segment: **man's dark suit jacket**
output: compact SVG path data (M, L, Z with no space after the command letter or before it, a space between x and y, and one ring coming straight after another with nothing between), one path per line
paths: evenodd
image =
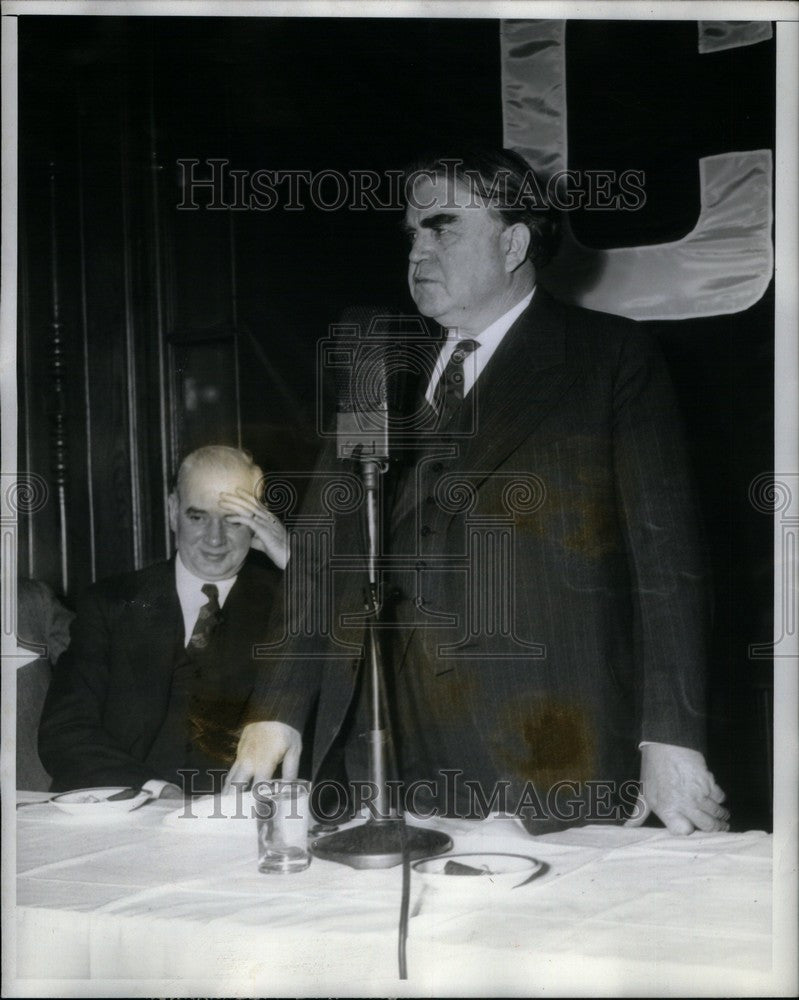
M221 618L206 649L191 667L191 702L203 722L201 737L184 732L164 732L174 668L184 655L184 625L175 583L174 559L91 585L79 602L70 645L55 667L39 730L39 750L42 761L53 778L53 790L120 784L136 786L154 778L180 783L179 767L228 768L233 759L243 710L263 663L253 658L252 646L265 639L267 616L281 593L281 572L266 561L250 556L240 571L222 609Z
M404 779L436 779L443 768L458 769L489 793L494 782L507 780L517 789L532 781L543 795L559 781L620 783L638 778L638 744L642 739L703 749L707 580L677 407L662 359L643 327L626 320L559 304L539 286L530 305L509 330L467 398L457 423L425 441L401 472L388 524L391 556L405 566L390 572L387 649ZM340 616L363 608L363 574L342 572L333 575L332 634L298 636L277 671L274 685L255 694L253 716L287 722L301 731L315 698L319 698L314 750L317 768L335 739L350 706L361 630L343 625ZM357 546L359 511L337 517L332 553ZM354 732L363 731L364 718L355 719Z

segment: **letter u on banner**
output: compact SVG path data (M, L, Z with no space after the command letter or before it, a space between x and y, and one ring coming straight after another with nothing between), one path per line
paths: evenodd
M767 289L773 269L772 222L772 150L735 151L698 160L701 208L694 230L672 243L595 251L576 240L564 212L563 246L542 277L542 283L565 301L638 320L688 319L743 311L759 300ZM504 144L522 154L544 181L567 170L566 22L561 20L501 21L501 41ZM748 32L739 44L747 44L768 36L764 32Z

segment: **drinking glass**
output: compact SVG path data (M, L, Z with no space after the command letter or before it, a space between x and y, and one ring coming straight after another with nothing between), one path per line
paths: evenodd
M258 869L264 873L290 873L302 871L310 865L311 861L308 845L310 782L302 780L286 781L259 782L253 790L258 836Z

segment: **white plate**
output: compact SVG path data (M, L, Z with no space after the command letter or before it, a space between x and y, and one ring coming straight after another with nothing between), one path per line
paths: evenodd
M142 791L130 798L110 800L110 796L129 790L126 786L106 786L102 787L78 789L57 795L50 800L55 807L68 814L86 819L107 818L123 815L141 806L151 798L151 793Z

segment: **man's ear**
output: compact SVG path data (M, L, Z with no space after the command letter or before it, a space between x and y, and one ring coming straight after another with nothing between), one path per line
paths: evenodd
M505 254L505 269L509 273L514 271L525 262L531 239L531 235L527 226L522 223L515 223L504 230L501 237L503 250Z
M177 533L177 527L179 508L179 500L176 492L168 494L168 515L170 528L173 533Z

